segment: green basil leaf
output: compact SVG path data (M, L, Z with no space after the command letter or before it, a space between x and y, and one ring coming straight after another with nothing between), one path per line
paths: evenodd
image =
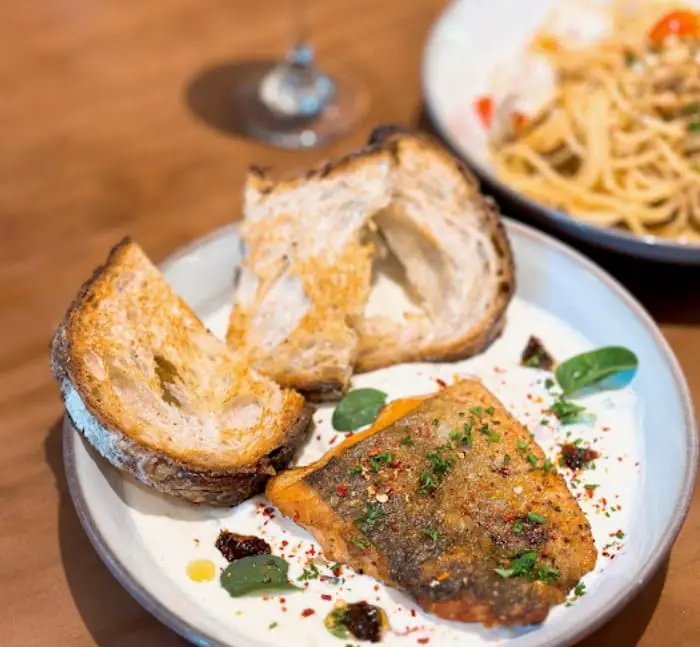
M220 577L220 584L233 598L253 593L272 590L287 591L302 590L288 582L288 563L280 557L269 555L259 555L246 557L233 561L222 573Z
M565 394L570 394L592 385L596 384L609 377L624 372L635 371L638 365L638 359L633 352L623 347L605 347L575 356L562 363L556 370L556 379Z
M386 402L387 394L376 389L370 388L362 388L351 391L344 396L338 404L332 416L332 424L334 429L338 431L354 431L373 422Z

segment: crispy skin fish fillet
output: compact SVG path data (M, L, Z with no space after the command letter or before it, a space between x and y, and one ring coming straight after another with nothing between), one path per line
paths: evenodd
M424 610L446 619L495 625L525 625L543 622L552 606L564 601L567 593L595 564L597 555L589 524L561 476L546 467L545 456L528 432L478 380L464 380L427 399L400 400L387 407L371 429L351 437L314 464L283 473L269 481L265 494L279 509L313 534L329 559L345 563L411 595Z

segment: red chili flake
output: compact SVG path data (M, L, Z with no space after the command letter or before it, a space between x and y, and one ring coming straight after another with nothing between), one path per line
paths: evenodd
M315 546L312 545L309 550L308 553L312 556L316 555Z
M417 642L420 644L428 644L428 643L430 639L426 637L422 638L417 639Z
M607 501L605 497L601 497L600 500L600 501L603 506L607 506Z
M505 522L509 522L513 520L516 517L512 514L508 513L503 515L503 519Z
M321 437L319 433L316 437L316 439L320 441L321 439Z
M280 544L283 548L287 546L289 542L286 540L282 540L281 544Z
M332 473L337 474L340 472L340 467L336 465L331 469Z
M288 611L287 610L287 607L283 606L282 608L281 606L281 611L284 612Z
M442 379L438 378L435 378L437 379L435 380L439 387L444 389L445 387L446 389L447 385Z
M324 600L328 601L332 600L332 596L329 594L322 594L321 597Z
M285 604L286 602L286 598L282 597L280 597L279 601L281 604Z
M594 494L594 488L585 488L586 493L588 497L589 498L593 498Z
M340 484L336 486L336 492L337 496L341 497L345 497L348 495L349 491L348 486L345 484Z
M374 591L379 591L380 588L378 584L377 586L376 583L373 588Z
M410 612L412 617L416 617L417 613L416 615L416 610L412 608Z
M391 530L395 532L399 530L399 527L397 523L396 522L392 522L390 525Z
M263 511L265 515L272 517L274 516L274 508L267 506L269 507L265 507Z
M331 445L335 443L337 439L337 435L336 435L329 441L329 445Z
M311 608L306 608L301 612L302 617L308 617L315 614L315 610Z
M531 393L527 393L527 396L526 396L528 400L532 400L533 399L533 395Z
M601 427L602 431L606 432L610 430L610 427L608 426L603 426Z

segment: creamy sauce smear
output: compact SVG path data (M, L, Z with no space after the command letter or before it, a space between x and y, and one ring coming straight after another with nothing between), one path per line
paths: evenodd
M338 598L350 602L365 600L386 610L391 628L385 633L382 645L484 645L496 642L517 642L517 638L537 628L487 629L479 625L442 621L420 611L408 597L346 567L338 579L324 566L322 552L311 536L268 504L263 497L256 497L233 510L200 508L174 503L132 484L124 489L134 527L147 549L185 599L226 628L238 632L257 644L317 647L338 647L359 642L352 639L342 641L328 633L322 622ZM642 477L636 433L642 409L631 388L601 393L577 400L597 415L595 423L562 427L556 419L543 413L551 399L544 385L545 372L518 366L520 355L530 334L536 334L559 361L593 347L568 325L544 311L516 298L510 306L505 334L483 355L458 363L401 365L353 378L353 387L372 386L386 391L391 399L439 390L439 379L449 384L458 376L476 375L531 432L552 461L556 463L560 445L581 438L602 454L593 470L586 470L576 482L567 468L562 471L591 524L599 556L595 570L585 577L586 595L594 595L602 574L609 568L624 569L625 543L635 540L628 523L639 501L634 497ZM218 576L227 563L213 545L220 529L263 537L272 547L273 554L282 556L290 562L290 579L305 590L281 595L232 599L218 584ZM300 465L310 463L346 436L333 430L330 423L332 406L322 406L315 415L316 429L297 461ZM217 566L213 582L195 582L187 576L187 565L196 560L209 560ZM205 321L215 333L223 335L228 313L223 310ZM554 608L545 624L557 624L566 633L566 606ZM312 558L323 577L304 582L297 580ZM583 486L592 484L599 486L587 492Z

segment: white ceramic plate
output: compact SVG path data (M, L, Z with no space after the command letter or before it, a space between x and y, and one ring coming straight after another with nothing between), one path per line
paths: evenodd
M340 641L325 631L321 621L338 596L348 601L363 599L380 604L388 613L392 629L382 643L389 646L422 645L473 647L501 640L515 647L569 645L602 623L644 585L670 547L684 518L694 482L698 451L690 397L678 364L650 317L617 283L586 259L550 238L509 220L506 225L516 255L518 288L503 336L482 356L457 364L405 365L357 377L354 384L379 386L394 397L437 390L437 380L451 381L455 374L476 373L532 431L553 460L567 431L588 441L603 454L592 471L571 487L589 516L600 555L595 570L584 578L588 593L569 607L558 606L543 625L512 630L488 630L478 625L440 621L416 609L408 598L346 569L344 583L312 580L305 591L280 597L231 599L217 582L194 583L185 576L188 562L204 557L226 566L213 544L220 528L265 536L276 553L289 558L291 577L297 578L311 553L321 551L309 535L257 498L229 511L199 508L172 501L138 485L99 460L68 423L64 430L64 455L71 494L84 528L109 569L143 606L171 628L197 644L255 647L283 643L296 647L338 647L358 641ZM517 366L520 353L529 334L538 334L556 357L563 358L592 347L619 343L636 351L641 365L633 386L588 397L584 404L598 415L595 423L564 428L541 412L548 404L543 372ZM165 264L165 277L216 333L224 331L239 240L233 226L196 243ZM341 438L329 427L330 408L324 407L316 414L317 429L300 457L301 464L316 458ZM581 485L598 484L591 499ZM305 608L316 612L304 617Z
M514 84L533 93L535 76L524 62L523 52L552 9L573 0L455 0L444 12L433 28L424 53L423 66L423 86L427 107L433 121L443 138L497 191L511 199L533 220L598 246L644 258L673 263L700 264L700 245L679 243L652 237L640 237L619 229L603 229L584 223L543 205L501 182L494 172L487 145L486 134L474 111L474 102L479 96L494 94L494 73L500 77L499 84L511 90ZM567 29L572 23L595 35L597 27L595 19L590 20L590 13L573 11L561 22ZM602 5L610 0L599 0Z

